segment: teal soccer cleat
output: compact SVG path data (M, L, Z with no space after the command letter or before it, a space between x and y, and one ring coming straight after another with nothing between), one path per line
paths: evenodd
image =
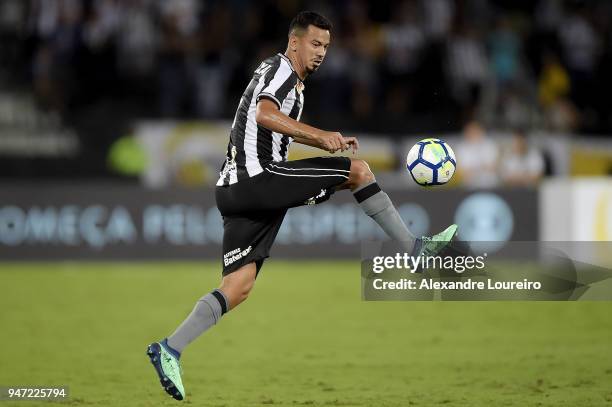
M185 400L185 391L182 383L180 363L178 359L165 345L163 342L155 342L148 346L147 353L160 379L160 382L165 391L176 400Z
M453 224L445 229L445 230L437 234L430 237L425 236L420 239L420 248L416 251L416 255L429 256L435 256L439 254L444 249L448 246L455 237L457 233L457 225Z

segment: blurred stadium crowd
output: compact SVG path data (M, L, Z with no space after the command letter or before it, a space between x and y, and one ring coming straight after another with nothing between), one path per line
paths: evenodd
M1 0L0 5L0 119L12 105L25 106L23 100L32 100L32 111L52 115L48 121L76 128L83 150L104 151L136 118L203 119L231 119L241 94L259 60L285 49L288 23L298 10L314 9L328 16L333 23L332 45L322 69L307 81L307 99L304 120L326 128L392 134L459 131L470 119L477 119L486 127L513 129L542 129L558 132L604 134L612 132L612 105L607 101L612 87L612 1L513 0L301 1L102 0Z
M3 0L2 5L2 61L3 79L32 88L41 104L64 113L105 98L134 102L136 111L147 116L180 117L230 117L254 65L268 55L284 50L288 22L298 10L308 8L321 10L335 23L332 47L322 70L307 83L312 89L308 114L312 117L331 116L362 124L382 115L392 120L376 120L377 131L408 131L407 126L420 130L439 126L454 129L459 119L475 113L495 125L542 125L564 130L578 129L604 132L612 127L608 94L612 69L611 3L607 1L486 1L482 0L362 1L317 2L307 1L86 0Z

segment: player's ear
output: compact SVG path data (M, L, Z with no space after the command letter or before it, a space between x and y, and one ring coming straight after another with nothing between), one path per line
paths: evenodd
M297 46L298 40L297 36L293 33L292 32L289 36L289 49L294 52L298 51L297 50Z

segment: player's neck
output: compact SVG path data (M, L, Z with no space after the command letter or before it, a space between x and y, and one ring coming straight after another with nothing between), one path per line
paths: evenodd
M306 70L305 67L301 66L295 56L295 53L289 52L289 50L285 50L287 51L283 54L290 60L293 68L300 79L302 81L304 81L308 75Z

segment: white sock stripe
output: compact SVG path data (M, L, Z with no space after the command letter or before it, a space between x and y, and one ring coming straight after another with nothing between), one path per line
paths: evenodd
M304 170L323 171L331 171L329 172L335 171L339 172L350 173L350 170L333 169L315 168L290 168L279 166L275 164L270 164L270 166L285 170L292 171Z
M284 176L301 177L342 177L348 179L348 175L336 174L321 174L317 175L305 174L287 174L273 171L266 167L266 171L276 174Z

